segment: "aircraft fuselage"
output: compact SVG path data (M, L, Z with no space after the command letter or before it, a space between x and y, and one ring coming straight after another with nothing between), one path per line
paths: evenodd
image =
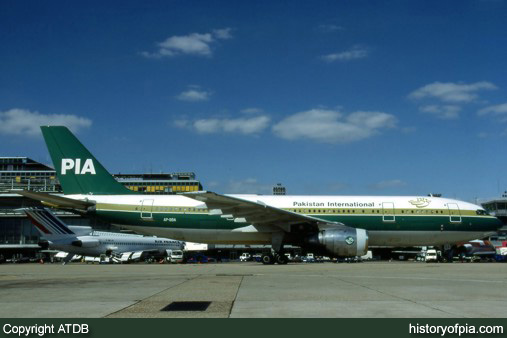
M497 230L502 224L496 217L488 215L482 207L466 202L444 198L412 196L275 196L253 195L228 195L257 202L295 213L312 216L334 222L340 222L350 227L368 230L370 246L406 246L441 245L485 237ZM193 242L227 244L271 244L271 232L254 226L241 219L224 216L217 210L209 210L204 203L180 195L66 195L66 197L77 199L87 199L96 203L96 215L100 218L143 234L149 234Z

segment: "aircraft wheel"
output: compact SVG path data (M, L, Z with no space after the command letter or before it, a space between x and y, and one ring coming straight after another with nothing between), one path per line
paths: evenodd
M277 254L276 257L276 263L282 265L284 265L288 263L288 259L287 256L286 256L282 254Z
M265 265L271 265L275 263L275 259L274 259L273 255L269 254L263 254L261 258L262 263Z

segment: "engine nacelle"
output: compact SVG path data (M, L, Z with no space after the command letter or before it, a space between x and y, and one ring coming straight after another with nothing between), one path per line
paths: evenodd
M99 240L97 239L85 239L87 238L80 239L78 236L78 240L72 242L72 245L75 246L85 248L90 248L95 247L99 245Z
M47 240L40 240L38 243L38 244L41 248L43 250L48 250L50 245L51 244L53 244Z
M366 254L368 250L368 234L366 230L347 227L348 228L336 229L326 229L313 236L308 239L308 245L323 247L329 255L336 257L347 257L362 256Z

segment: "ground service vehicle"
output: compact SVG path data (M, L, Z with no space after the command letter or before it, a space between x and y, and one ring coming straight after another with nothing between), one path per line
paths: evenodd
M436 262L438 261L438 257L437 250L433 249L428 249L426 252L425 257L425 261L428 262Z
M184 254L182 250L167 250L167 258L170 263L182 263L184 259Z
M251 255L248 253L242 253L242 255L240 257L240 261L244 262L252 260Z

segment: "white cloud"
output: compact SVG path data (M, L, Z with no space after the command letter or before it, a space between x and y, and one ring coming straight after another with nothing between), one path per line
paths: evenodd
M473 101L478 98L477 92L481 90L493 90L498 88L493 83L485 81L471 83L473 84L455 83L449 82L445 83L439 82L435 82L424 86L416 90L409 94L409 98L413 99L436 98L444 102L457 103L465 103Z
M59 114L41 114L36 111L32 112L28 110L15 108L4 112L0 112L0 134L15 135L23 135L34 136L41 135L40 126L47 125L58 125L65 126L77 133L82 128L86 128L91 126L92 122L90 119L81 117L75 115Z
M392 180L387 180L383 181L370 185L370 188L376 190L381 190L393 188L397 188L401 187L406 186L405 182L399 179L394 179Z
M181 93L177 96L176 97L177 99L183 101L192 102L207 101L211 95L211 92L199 89L200 88L191 88Z
M327 62L343 61L349 61L364 58L368 56L369 52L369 50L361 46L353 46L353 47L345 51L344 51L337 53L330 54L322 56L322 59Z
M270 120L268 116L263 115L250 118L222 119L215 118L205 119L199 119L194 121L182 120L175 121L176 126L184 128L190 128L202 134L223 133L221 132L230 133L236 133L248 135L260 133L268 127Z
M253 178L248 178L243 180L230 180L226 185L225 189L226 193L239 194L272 194L272 187L271 185L259 183L257 179Z
M313 109L311 110L297 113L284 119L272 127L272 130L276 136L289 140L308 139L313 141L327 143L347 143L368 138L379 133L383 129L391 128L395 127L397 120L393 115L381 112L355 112L346 116L338 111L321 109Z
M483 115L487 115L500 116L507 115L507 102L503 104L495 105L486 107L478 111L478 115L483 116Z
M232 34L231 33L232 29L230 28L225 28L221 29L217 29L213 30L213 32L214 36L218 39L230 39L232 38Z
M221 131L221 125L223 121L224 120L214 119L199 119L201 120L194 121L192 125L193 128L200 133L216 133L220 131Z
M212 55L212 46L219 40L231 39L232 37L230 28L225 28L221 29L216 29L211 32L205 33L193 33L182 36L171 36L164 41L157 44L159 48L157 52L151 53L146 51L141 53L143 56L153 58L170 57L183 54L193 55L210 56Z
M425 113L429 113L435 115L437 118L449 120L452 119L457 119L459 116L459 112L461 111L461 107L454 105L427 105L419 108L420 111Z

